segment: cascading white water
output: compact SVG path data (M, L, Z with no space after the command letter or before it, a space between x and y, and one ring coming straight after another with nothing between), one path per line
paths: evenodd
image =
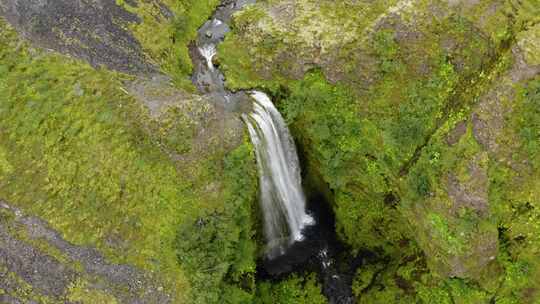
M206 60L208 67L210 70L214 70L213 59L213 58L217 53L217 51L215 45L211 44L207 44L202 47L199 48L199 51L201 54Z
M264 220L265 235L268 243L268 256L272 258L284 253L288 245L303 238L302 231L305 226L313 223L313 218L306 213L306 200L302 189L299 162L294 142L284 120L267 95L261 92L255 91L250 94L254 99L253 112L243 116L248 128L252 143L255 147L260 179L260 197Z

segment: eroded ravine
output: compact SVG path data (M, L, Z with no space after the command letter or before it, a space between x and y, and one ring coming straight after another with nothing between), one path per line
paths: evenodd
M215 66L214 61L217 51L217 47L224 40L225 36L230 30L229 24L234 13L239 11L247 5L255 3L255 0L223 0L217 8L210 19L202 25L198 31L197 40L190 47L190 53L193 63L194 68L192 78L192 82L196 86L200 93L210 96L213 101L219 106L223 106L228 110L235 110L243 104L247 102L249 98L245 92L231 92L225 88L225 77L218 67Z
M190 48L195 69L191 79L199 91L212 99L218 107L223 108L227 111L240 112L249 132L257 157L260 185L260 200L264 223L264 232L266 239L265 253L267 258L271 260L286 254L287 250L296 243L304 240L303 231L306 227L315 224L306 211L306 200L302 185L299 161L294 141L283 118L265 93L258 91L243 91L233 92L226 89L224 76L214 61L217 51L218 44L224 40L225 36L230 30L229 25L232 15L247 5L256 2L251 0L225 0L218 7L212 16L198 31L197 42Z
M332 304L346 304L354 302L350 286L352 279L351 275L339 274L335 258L343 249L336 240L333 220L327 220L333 216L326 203L317 199L309 202L309 211L306 211L306 204L303 192L296 149L284 122L281 128L276 127L282 118L263 92L243 91L234 92L227 90L224 75L215 63L218 46L230 30L229 24L234 13L239 11L247 5L255 3L255 0L223 0L209 20L199 29L196 42L189 47L194 68L192 80L199 92L211 98L217 105L227 111L244 112L244 118L251 132L252 141L256 141L258 137L274 135L275 139L288 142L264 141L267 143L254 148L272 150L281 155L289 155L289 157L271 157L271 151L258 151L258 158L261 184L261 203L264 214L267 239L267 254L261 259L262 275L278 279L291 272L304 270L317 271L323 287L323 292ZM275 115L269 115L271 121L264 123L272 125L265 136L260 129L262 124L254 123L250 124L249 120L257 115L253 108L257 96L268 100L267 110L275 110ZM281 169L271 171L271 167ZM277 209L271 211L272 204ZM268 168L268 172L263 172L264 168ZM272 247L273 242L279 245Z

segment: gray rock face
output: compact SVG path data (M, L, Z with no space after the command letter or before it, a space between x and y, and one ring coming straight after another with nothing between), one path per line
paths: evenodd
M68 284L74 280L75 276L75 272L66 267L51 257L40 252L31 246L14 238L9 235L4 227L0 225L0 264L6 266L7 270L18 274L25 281L42 294L48 296L59 297L64 293ZM3 280L0 280L0 287L4 287ZM0 277L7 277L2 274Z
M11 304L20 304L24 303L22 300L12 297L8 295L1 295L0 298L0 303Z
M30 285L34 293L56 299L65 298L70 287L79 279L84 279L89 281L91 287L111 295L123 303L170 303L170 296L163 291L163 287L148 274L130 265L116 264L110 263L100 252L93 248L73 245L62 238L58 232L48 227L47 223L38 218L24 215L21 211L8 205L0 200L0 212L10 215L6 218L0 214L0 288L8 293L0 296L0 303L28 303L15 298L22 288L17 281L10 278L10 273L14 274ZM44 242L49 246L58 250L70 263L60 261L44 252L31 243L19 239L12 233L14 229L22 232L31 240ZM83 271L77 270L69 264L76 263L82 266Z
M38 46L54 50L86 60L95 67L103 65L115 70L135 74L142 74L158 70L146 61L139 43L127 29L128 23L138 22L138 17L126 11L116 4L114 0L0 0L0 15L4 16L19 32Z
M480 165L481 159L481 155L478 155L469 162L468 170L471 178L467 183L461 183L453 173L449 174L447 186L448 192L449 195L453 204L451 210L454 215L458 215L459 210L462 208L469 208L474 211L481 217L487 217L489 213L488 196L488 179L487 168Z
M461 121L463 122L458 123L454 129L450 132L446 138L446 141L449 146L452 146L456 144L461 138L465 133L467 130L467 122L465 121Z

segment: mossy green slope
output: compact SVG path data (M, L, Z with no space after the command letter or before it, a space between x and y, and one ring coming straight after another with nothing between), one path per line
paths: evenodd
M321 293L319 284L318 284L316 275L312 273L302 278L297 275L292 275L278 283L272 284L268 282L264 282L258 285L257 290L257 297L253 303L258 304L269 304L273 303L282 304L326 304L327 300Z
M209 151L187 161L174 156L181 152L159 144L161 135L152 131L152 120L147 109L122 89L130 77L102 69L97 71L82 62L28 47L3 20L0 24L0 180L0 197L27 213L44 219L71 243L98 248L110 262L132 265L153 274L156 281L162 282L175 303L217 303L222 295L233 289L251 296L253 291L242 282L253 280L255 248L251 222L252 210L257 188L253 153L245 138L231 150L218 141L208 147ZM189 132L192 126L186 125L176 127L176 132ZM70 297L77 299L85 295L75 291ZM97 291L95 297L106 297Z
M117 3L140 18L140 22L132 23L129 28L141 45L152 63L160 67L163 72L173 77L177 84L186 89L194 90L189 77L192 71L192 64L188 49L190 43L195 40L198 28L207 20L219 3L219 0L183 0L179 1L171 0L162 1L158 0L133 2L131 1L117 0Z
M378 260L359 269L355 291L361 303L490 303L532 303L537 302L534 263L533 248L521 257L507 253L522 247L507 241L509 217L516 216L516 210L501 212L514 199L528 206L535 198L537 169L522 157L520 169L530 173L524 176L504 166L503 190L492 184L500 173L494 173L494 155L503 152L491 151L485 144L490 140L506 150L502 163L523 154L523 146L535 146L537 127L524 122L525 112L493 113L498 119L519 120L526 124L527 142L519 144L518 131L510 131L513 127L478 123L476 106L483 100L492 100L501 94L513 102L520 86L529 80L516 72L521 69L530 77L538 73L535 61L537 14L539 7L536 1L403 1L381 4L382 8L363 1L346 4L322 1L264 1L236 15L233 32L222 46L219 55L229 85L234 88L259 87L271 92L291 126L307 159L307 174L319 176L331 191L339 236L355 250L367 249L379 254ZM535 220L522 218L513 224L534 235L535 227L524 224ZM498 127L510 134L500 143L490 133ZM351 15L363 15L363 21L349 24ZM332 26L337 23L342 23L343 33L336 34ZM481 139L479 128L488 134L488 139ZM234 48L238 44L247 45L244 49ZM518 189L517 180L524 182ZM526 240L535 245L534 238Z
M469 20L441 2L402 2L385 5L385 9L376 9L356 32L360 34L349 40L330 41L334 36L323 36L321 43L332 45L319 59L302 65L306 70L320 67L320 74L310 74L302 81L290 81L303 77L304 73L293 75L275 70L296 62L302 64L301 58L288 58L284 64L279 56L262 52L259 59L259 46L269 43L287 48L283 52L295 54L318 54L318 45L305 41L317 41L318 34L307 31L291 38L287 35L304 25L307 12L302 9L305 2L322 11L333 11L329 15L322 13L318 17L324 33L324 24L335 22L341 12L362 11L368 3L359 2L358 7L345 7L327 2L317 5L309 1L302 1L296 8L295 20L302 20L281 31L275 30L272 21L281 22L283 17L273 14L285 1L275 4L255 6L238 15L234 32L223 45L221 54L228 81L232 86L263 86L274 92L291 97L282 101L285 114L296 129L310 160L336 194L335 207L340 236L355 248L382 248L388 252L398 248L394 246L408 233L396 216L395 203L399 181L419 149L439 126L446 120L452 109L461 107L469 98L462 98L461 91L473 82L473 76L492 65L504 41L492 41ZM227 45L228 40L235 45L241 43L250 46L242 51ZM348 65L339 64L340 58L347 58ZM246 80L236 75L249 75ZM338 48L342 54L331 53ZM249 62L238 63L243 58Z

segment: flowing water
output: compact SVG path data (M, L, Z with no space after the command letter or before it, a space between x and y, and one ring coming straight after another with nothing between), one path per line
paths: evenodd
M205 59L206 60L209 71L213 71L215 68L213 63L213 59L217 52L215 45L211 44L209 44L203 46L199 48L199 50L201 54Z
M229 23L233 14L246 6L255 2L255 0L223 0L214 13L211 19L206 22L198 31L198 35L195 44L190 47L190 54L193 62L194 68L192 80L199 91L211 97L216 103L219 106L229 110L234 110L249 99L245 92L231 92L225 89L225 78L220 69L215 66L214 59L217 54L217 46L224 40L225 36L230 30Z
M224 76L216 64L217 47L224 39L226 34L230 31L229 24L233 14L256 0L223 0L211 17L199 30L196 42L189 47L194 68L192 80L199 91L214 100L217 106L227 111L241 111L256 152L260 183L260 201L264 222L263 228L267 243L266 255L263 262L266 272L274 277L288 273L313 261L317 264L323 285L323 291L331 304L352 304L351 287L352 279L339 275L333 259L338 250L331 240L335 238L334 227L323 223L331 216L330 212L313 212L317 216L317 223L306 211L306 199L303 193L299 162L294 142L284 120L267 95L259 91L245 92L232 92L226 89ZM249 104L249 111L242 110L245 104Z
M282 117L266 94L256 91L250 94L254 98L253 111L249 114L242 115L247 125L252 142L255 147L260 179L260 198L264 219L264 229L268 244L267 255L271 258L284 254L289 244L303 239L302 231L306 225L313 224L313 219L306 212L306 201L302 188L299 162L294 142Z
M231 92L225 89L225 79L222 73L214 64L214 59L217 53L217 45L222 42L226 34L230 29L227 24L235 12L256 1L250 0L237 1L225 0L218 8L211 19L206 22L199 30L196 44L191 50L195 68L192 78L199 91L211 96L219 103L227 108L235 108L240 102L248 100L252 103L252 109L250 113L243 116L248 128L252 142L255 146L260 178L260 198L264 221L264 231L267 241L267 254L270 259L284 254L290 244L303 239L302 231L305 226L313 223L312 219L306 212L306 202L302 187L298 157L294 143L285 122L267 95L258 91L248 92Z

